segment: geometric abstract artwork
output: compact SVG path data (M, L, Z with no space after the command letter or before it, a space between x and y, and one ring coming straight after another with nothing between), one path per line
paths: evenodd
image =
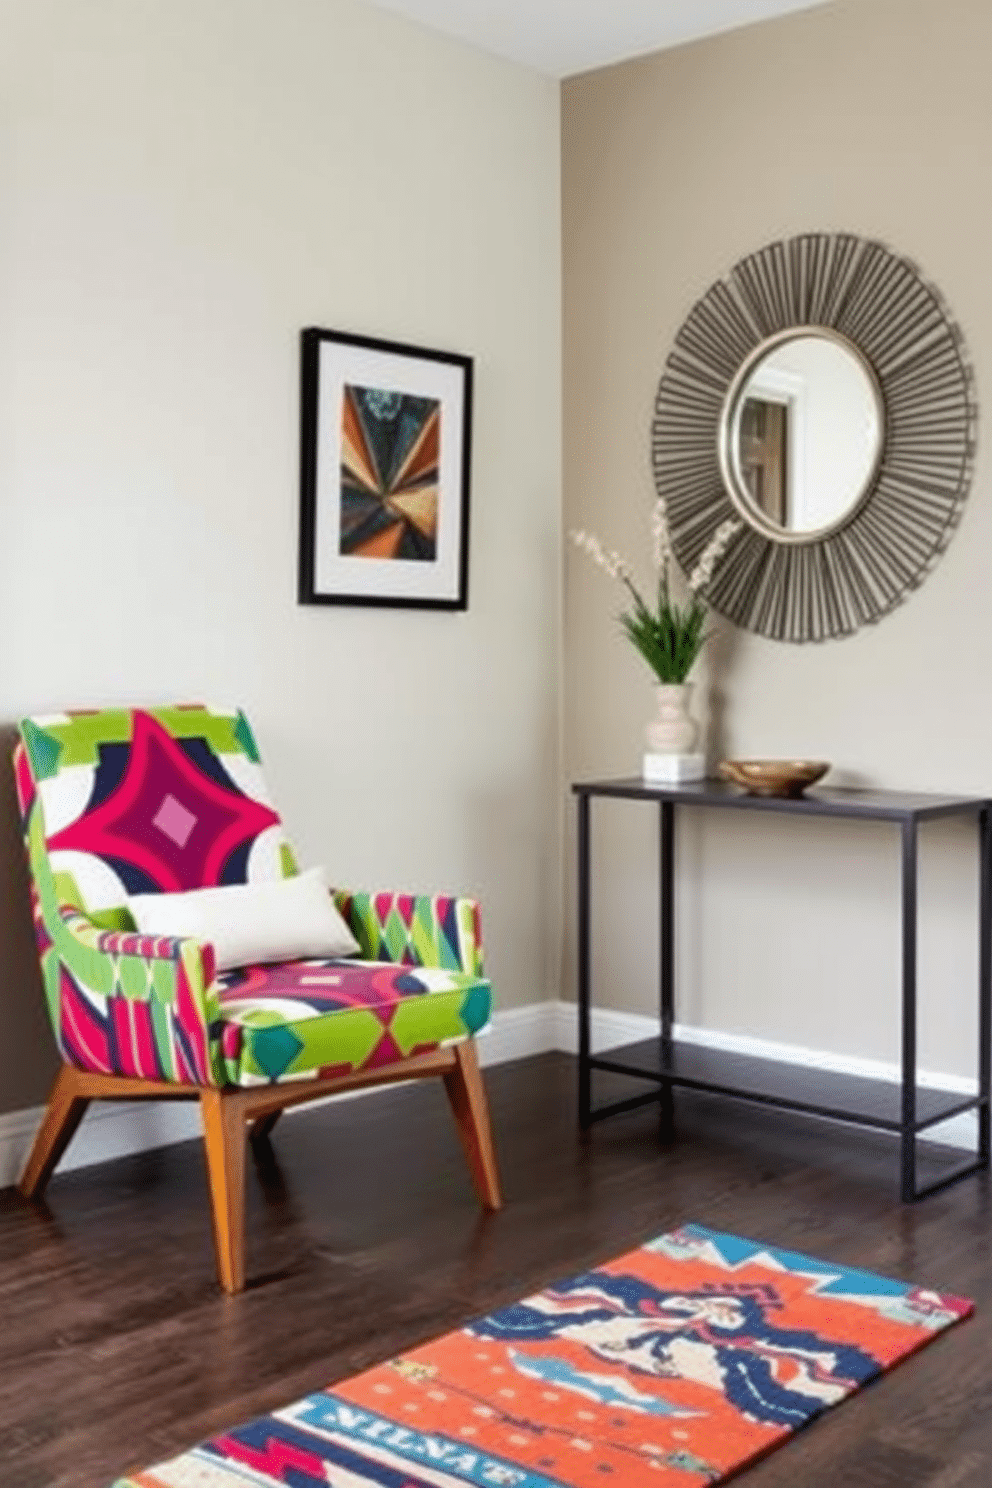
M356 556L433 562L436 555L441 414L440 401L382 389L344 385L342 404L342 433L340 553Z
M467 604L472 359L461 355L310 327L302 333L302 409L299 601L306 604L356 604L465 609Z
M459 1488L695 1488L724 1481L967 1316L973 1305L964 1299L688 1224L597 1268L561 1281L350 1379L230 1430L165 1463L119 1478L116 1488Z

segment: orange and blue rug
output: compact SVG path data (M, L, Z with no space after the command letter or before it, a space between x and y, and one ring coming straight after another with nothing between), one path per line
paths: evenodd
M115 1488L410 1488L688 1488L721 1482L971 1313L971 1302L690 1224L584 1274L569 1278L356 1377L223 1434L168 1462L119 1480Z

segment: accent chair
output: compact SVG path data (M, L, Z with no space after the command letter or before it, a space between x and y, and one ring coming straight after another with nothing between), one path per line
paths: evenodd
M213 943L188 935L140 932L128 902L222 886L280 883L298 877L297 863L264 783L255 737L243 711L181 706L68 713L24 719L13 759L31 880L32 910L49 1016L63 1062L18 1187L26 1197L40 1196L91 1100L186 1099L200 1102L219 1280L225 1292L238 1292L245 1283L244 1203L246 1135L266 1140L284 1107L360 1087L435 1075L443 1080L480 1200L491 1211L502 1205L487 1102L473 1039L491 1018L491 989L484 978L479 907L471 898L332 890L333 902L358 947L351 956L258 961L218 970Z

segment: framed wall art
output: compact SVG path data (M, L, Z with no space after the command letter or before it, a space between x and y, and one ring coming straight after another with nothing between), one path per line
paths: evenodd
M472 364L470 357L318 328L302 332L301 495L299 601L306 604L353 604L466 609L467 593Z

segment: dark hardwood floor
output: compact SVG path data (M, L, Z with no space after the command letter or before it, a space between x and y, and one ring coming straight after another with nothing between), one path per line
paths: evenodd
M815 1424L737 1480L761 1488L989 1488L992 1480L992 1210L987 1179L971 1179L912 1208L898 1203L897 1153L886 1138L686 1094L677 1103L680 1137L673 1149L659 1146L651 1107L604 1123L583 1143L574 1128L574 1061L550 1054L487 1072L507 1207L488 1219L478 1212L442 1090L432 1081L312 1110L283 1120L249 1184L248 1291L233 1299L220 1295L214 1273L202 1152L196 1142L55 1177L45 1207L28 1205L13 1190L0 1193L0 1484L5 1488L105 1488L120 1472L172 1455L202 1437L344 1377L526 1292L689 1220L974 1297L978 1315Z

